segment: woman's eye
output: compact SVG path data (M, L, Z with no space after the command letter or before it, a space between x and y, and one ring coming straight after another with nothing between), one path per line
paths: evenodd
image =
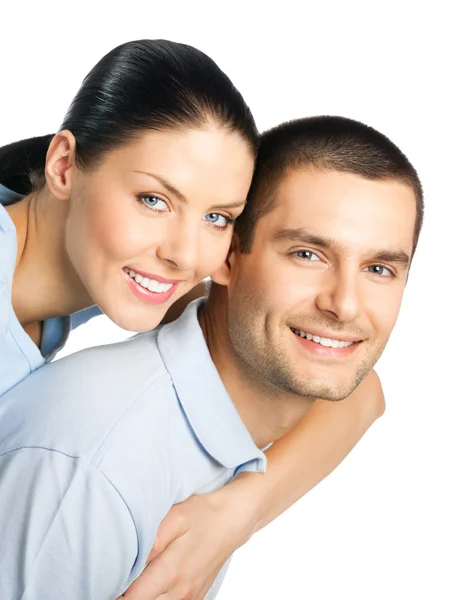
M372 265L366 268L369 272L370 272L379 276L386 277L392 277L393 275L392 271L386 267L382 265Z
M319 261L321 260L318 255L314 252L307 250L302 250L294 253L294 255L303 260L308 261Z
M141 202L148 208L155 211L159 212L163 212L168 211L168 206L166 202L161 198L157 196L151 195L141 195L140 198Z
M209 213L202 218L208 223L216 227L223 229L229 225L234 221L230 218L225 216L218 213Z

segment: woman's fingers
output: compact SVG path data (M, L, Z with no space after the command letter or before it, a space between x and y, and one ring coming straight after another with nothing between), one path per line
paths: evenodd
M246 506L237 509L234 495L223 494L224 489L208 494L190 497L185 502L175 505L169 512L159 527L154 545L149 555L149 564L140 576L128 589L121 598L125 600L203 600L219 572L234 550L243 543L242 535L249 510Z

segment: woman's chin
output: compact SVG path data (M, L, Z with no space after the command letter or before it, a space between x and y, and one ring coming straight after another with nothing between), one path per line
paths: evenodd
M153 314L139 315L136 311L134 315L134 310L129 308L126 312L120 313L116 310L112 312L115 314L107 314L108 317L120 328L130 332L139 333L150 331L159 325L165 315L166 311L165 309L156 312L155 310Z

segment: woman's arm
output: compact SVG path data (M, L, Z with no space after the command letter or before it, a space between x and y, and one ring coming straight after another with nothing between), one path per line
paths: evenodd
M229 488L240 479L253 479L252 486L239 484L244 493L248 494L247 502L260 503L253 533L269 523L319 483L338 466L354 447L374 421L384 413L385 403L383 391L378 375L373 371L351 396L340 402L317 400L304 418L295 427L267 450L268 466L265 474L243 473L226 487Z
M128 600L154 600L166 593L167 600L202 600L220 569L232 553L255 533L279 515L331 473L352 449L375 420L383 414L385 409L384 396L378 375L373 371L347 399L339 402L317 401L297 426L276 442L267 450L268 464L266 474L243 472L220 490L201 496L194 496L172 508L160 526L155 546L150 555L151 562L139 579L123 595Z

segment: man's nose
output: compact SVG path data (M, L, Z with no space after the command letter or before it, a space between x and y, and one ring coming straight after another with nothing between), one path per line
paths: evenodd
M346 265L333 270L326 274L324 286L318 292L315 299L316 304L320 311L333 319L344 322L350 322L356 319L361 313L361 302L359 286L360 272L350 265Z

